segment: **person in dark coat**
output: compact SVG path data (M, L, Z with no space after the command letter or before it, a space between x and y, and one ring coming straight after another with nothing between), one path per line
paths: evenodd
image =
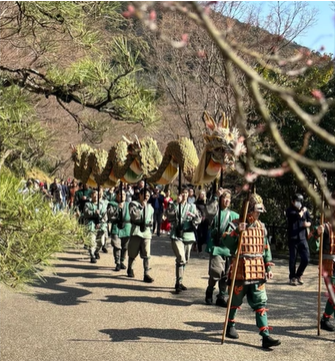
M290 207L287 208L286 213L288 224L288 235L289 257L289 280L290 284L295 286L298 284L302 285L304 283L302 279L303 274L309 262L310 253L307 238L307 231L311 224L312 218L306 207L303 206L304 199L302 195L297 193L293 196ZM298 253L300 257L300 263L298 269L296 269L297 255Z
M152 195L151 195L148 203L152 206L154 210L153 227L153 233L156 231L157 236L159 237L160 235L162 219L163 214L164 210L164 196L160 193L160 189L156 186Z

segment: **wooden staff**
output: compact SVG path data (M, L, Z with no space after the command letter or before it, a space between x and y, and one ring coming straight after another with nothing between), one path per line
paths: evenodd
M123 195L122 197L123 189L123 184L121 180L119 186L119 190L120 196L119 194L120 203L123 203L122 199ZM118 222L119 222L118 224L122 226L123 218L123 206L121 209L121 213L119 210L119 217Z
M319 254L319 262L318 283L318 298L317 327L317 334L319 337L321 328L320 322L321 316L321 298L323 270L323 244L324 228L320 235ZM320 221L320 225L324 227L324 197L322 193L322 204Z
M220 219L221 214L222 206L221 204L223 195L221 194L219 198L218 215L218 229L217 238L217 242L219 242L220 235L221 223L221 217ZM221 167L220 182L219 187L222 187L223 181L223 171Z
M179 175L178 179L179 183L178 187L179 197L181 194L181 188L182 190L181 183L182 176L181 171L181 167L179 164ZM178 208L179 206L178 217L179 219L178 220L179 226L178 226L181 232L182 227L181 222L181 202L179 202Z
M144 207L142 215L143 215L143 221L140 227L140 231L143 232L145 231L146 225L146 207ZM147 187L147 181L145 177L144 182L144 200L146 199Z
M228 304L227 305L225 320L223 328L222 336L222 340L221 344L223 344L225 340L225 336L228 324L229 316L231 305L233 294L235 282L241 250L242 242L244 231L240 233L238 242L237 249L235 256L235 261L233 265L232 277L229 292ZM252 192L250 189L247 197L244 201L244 203L242 209L242 213L239 221L245 223L247 217L249 204L250 196Z

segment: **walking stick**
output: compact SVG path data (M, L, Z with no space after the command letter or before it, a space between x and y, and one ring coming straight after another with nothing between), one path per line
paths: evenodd
M321 298L323 270L323 240L324 230L323 230L320 235L319 256L319 262L318 283L318 307L317 318L318 316L317 323L317 334L319 337L321 328L320 322L321 316ZM322 193L322 205L320 221L320 225L324 226L324 197Z
M242 242L244 231L240 233L238 242L237 249L235 256L235 261L233 265L232 277L229 291L229 295L227 307L223 329L222 336L222 340L221 344L223 344L225 340L225 336L228 324L228 321L231 305L235 282L238 267L239 259L241 251ZM241 222L245 223L246 221L248 211L250 196L253 191L249 190L247 197L244 201L240 221Z

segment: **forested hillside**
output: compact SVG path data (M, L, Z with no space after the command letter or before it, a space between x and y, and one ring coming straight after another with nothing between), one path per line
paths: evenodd
M179 42L183 33L187 38L187 47L175 47L148 29L137 19L123 16L128 4L119 2L102 3L78 2L23 3L1 2L1 11L3 15L1 47L1 75L3 91L8 91L12 84L18 85L32 108L32 116L47 132L47 140L41 149L32 149L32 155L37 153L40 165L60 177L73 175L69 145L84 142L107 150L123 135L130 136L136 133L139 138L149 134L156 138L162 153L167 142L181 136L186 136L193 140L199 153L203 145L204 122L200 119L205 109L218 118L223 111L232 119L235 111L234 93L228 80L227 67L220 54L205 31L184 16L165 10L158 2L161 12L158 20L162 34ZM262 30L253 15L253 9L243 9L250 12L249 23L242 23L232 18L239 11L244 11L237 2L235 6L218 8L212 14L213 20L223 32L228 40L252 51L269 54L276 49L278 56L291 57L303 52L308 55L294 64L290 64L290 69L298 69L309 59L318 59L316 65L319 69L327 65L319 61L317 54L312 54L291 41L300 30L294 26L287 30L288 38ZM309 83L314 83L315 76L321 85L329 80L329 68L323 72L310 70ZM243 59L264 74L265 70L251 54ZM254 113L251 99L245 88L243 100L252 114ZM305 16L306 27L311 16L303 7L298 16ZM308 84L305 78L302 90L308 92ZM12 163L16 157L13 153L9 158Z

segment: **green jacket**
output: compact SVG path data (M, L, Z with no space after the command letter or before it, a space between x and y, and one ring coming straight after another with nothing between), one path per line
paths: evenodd
M107 203L106 201L101 199L99 202L99 214L95 213L98 209L98 203L93 203L90 201L85 204L84 211L84 219L89 231L91 232L95 232L102 231L107 232ZM99 225L99 228L97 228L97 225Z
M82 213L84 212L85 205L90 199L92 191L91 189L81 189L75 192L74 203L76 208ZM84 195L86 197L86 201L81 199Z
M118 238L129 237L131 232L131 222L129 210L129 203L124 201L122 209L119 207L119 203L114 201L110 201L108 208L108 219L112 224L111 235L118 235Z
M173 239L180 239L184 242L194 242L196 238L195 237L195 228L201 221L201 215L197 208L195 204L186 203L181 205L181 228L183 232L183 237L178 237L177 227L179 229L179 204L174 205L174 209L176 216L176 221L171 224L171 230L170 237L173 241ZM194 217L187 215L188 212L194 214Z
M234 228L233 221L239 219L239 214L235 212L228 209L220 210L220 238L218 242L216 240L218 232L218 212L215 216L211 225L211 236L205 251L215 256L223 256L227 257L230 256L230 252L228 248L223 244L223 237L224 233L230 233Z
M154 210L151 205L147 203L145 210L145 228L143 232L141 230L141 226L144 222L144 209L140 203L136 201L132 201L129 205L129 211L131 222L131 236L138 236L145 239L151 239L152 235L151 228L153 224L153 218Z

